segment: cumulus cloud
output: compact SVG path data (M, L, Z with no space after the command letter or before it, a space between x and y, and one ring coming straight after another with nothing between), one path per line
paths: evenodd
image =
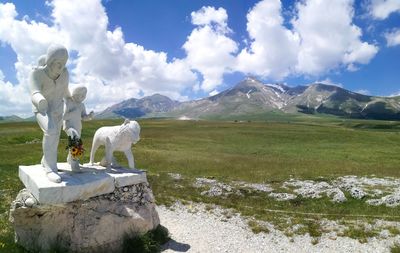
M90 109L102 110L107 106L125 99L142 95L150 95L156 92L167 95L175 99L188 99L181 95L182 91L197 84L197 78L184 61L179 59L167 60L167 53L147 50L142 46L132 43L125 42L122 29L118 27L112 31L107 30L108 18L104 8L99 0L93 0L83 1L55 0L47 4L52 8L52 24L49 25L25 18L20 19L13 3L0 4L0 42L9 44L17 55L16 67L18 83L14 84L2 81L0 85L0 101L3 107L0 111L0 114L6 114L5 105L15 104L15 94L25 97L29 103L28 79L29 73L40 55L44 54L51 43L57 43L64 44L70 52L76 52L77 58L70 58L69 65L71 80L71 89L78 84L87 85L89 91L86 103ZM25 111L27 114L31 107L25 103Z
M290 20L291 28L285 25L281 3L279 0L263 0L255 5L249 12L247 16L248 21L247 28L251 42L249 47L242 50L237 57L237 70L248 73L277 80L284 78L290 75L304 75L319 76L337 68L344 67L350 71L357 71L357 64L367 64L378 52L377 46L361 41L362 30L352 23L354 12L352 5L354 1L348 0L329 1L307 0L298 2L295 7L295 16Z
M199 11L191 13L192 23L197 26L186 39L188 40L184 43L183 47L187 55L185 60L191 68L201 73L203 78L200 88L205 91L210 91L219 85L223 83L223 74L226 73L232 72L232 70L235 59L234 53L238 50L238 44L229 37L230 30L227 26L227 15L226 10L222 8L216 9L213 7L202 7Z
M353 23L354 10L352 0L321 1L317 0L303 0L296 3L290 20L285 19L283 7L279 0L263 0L254 5L247 14L247 28L248 36L246 45L240 49L238 43L232 39L233 32L228 26L228 14L225 9L206 6L191 13L191 20L194 28L183 43L182 47L186 54L184 58L168 60L167 53L153 51L135 43L126 41L124 37L123 26L109 30L107 13L100 0L54 0L47 3L51 10L51 18L48 24L36 21L29 17L19 17L13 3L0 3L0 42L10 45L17 55L15 66L18 83L12 84L0 77L0 115L7 114L6 108L25 108L26 112L30 112L28 84L28 77L32 67L36 65L38 57L46 52L47 47L53 42L65 45L73 56L68 62L71 78L71 89L80 84L88 86L87 108L99 111L112 104L128 98L150 95L157 92L179 100L185 100L184 91L189 90L196 92L203 91L213 95L223 83L224 74L239 72L279 81L288 76L302 75L320 77L332 70L343 69L356 72L362 64L367 64L374 57L378 50L377 46L361 40L362 30ZM397 30L386 34L389 46L398 45ZM25 102L16 101L11 94L19 94ZM372 1L370 6L374 6L379 2L387 3L392 1ZM390 7L387 15L399 9Z
M22 116L26 116L30 115L26 113L26 108L30 108L30 98L28 95L28 93L23 86L19 85L19 86L14 87L14 85L9 82L4 80L4 74L0 69L0 112L2 112L2 115L10 115L17 114Z
M225 9L224 8L220 8L216 9L214 7L206 6L202 7L199 11L191 13L192 23L192 24L197 25L211 25L215 24L217 27L217 29L221 29L225 31L228 29L227 24L228 15L227 14Z
M251 9L247 15L247 29L251 42L249 47L242 50L237 57L237 62L236 69L242 72L275 79L281 79L293 71L297 61L297 56L299 48L300 39L298 34L287 29L283 24L284 20L282 16L282 8L280 0L265 0L258 3Z
M393 31L385 33L385 37L387 42L387 46L390 47L391 47L395 46L400 45L400 28L398 29L394 29Z
M391 97L395 97L400 96L400 90L396 92L395 92L388 96Z
M321 83L329 85L336 86L342 88L343 88L343 84L341 83L335 82L330 79L331 78L325 78L327 79L319 80L318 80L312 83Z
M348 0L327 1L309 0L297 3L297 16L292 22L294 29L298 33L301 38L301 44L296 68L298 72L306 74L316 75L321 74L338 67L342 64L354 70L354 64L367 64L375 55L378 51L378 47L369 43L361 41L362 30L352 23L354 12L352 5L354 1Z
M375 19L382 20L387 18L391 13L400 12L400 1L398 0L371 0L368 5L368 10L370 15Z

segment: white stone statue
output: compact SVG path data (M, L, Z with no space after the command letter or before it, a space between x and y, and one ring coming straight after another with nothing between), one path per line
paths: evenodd
M99 164L108 168L114 167L118 167L115 160L113 156L113 151L123 151L128 161L129 168L135 168L134 159L131 148L132 144L137 143L140 139L140 125L135 121L124 120L126 121L120 126L104 127L99 128L95 133L93 140L92 147L90 155L90 164L94 164L94 160L95 154L97 150L101 145L105 145L105 157Z
M75 88L72 92L72 96L65 99L65 103L63 119L64 120L63 129L68 136L72 137L81 138L82 120L91 120L94 114L93 110L87 115L85 106L83 102L86 97L87 91L87 87L80 86ZM80 169L79 160L73 159L70 152L68 152L67 162L71 165L71 170L76 171Z
M57 162L57 153L62 123L63 112L64 104L63 99L69 98L70 94L68 89L69 77L68 71L65 66L68 59L68 53L65 47L60 45L51 45L47 51L45 65L41 66L39 62L39 66L33 69L30 75L30 84L31 98L33 105L33 109L38 123L44 134L42 143L43 155L41 163L49 180L57 183L61 182L61 178L58 173Z
M43 66L47 65L46 64L46 55L41 55L38 59L38 67Z

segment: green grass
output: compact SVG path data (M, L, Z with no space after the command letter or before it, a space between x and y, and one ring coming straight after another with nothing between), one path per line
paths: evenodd
M130 253L134 252L141 253L154 253L161 252L161 245L169 241L170 240L169 235L168 229L162 226L160 224L157 228L144 234L139 236L134 233L126 235L124 239L122 251L124 253Z
M391 251L389 252L394 253L400 253L400 244L395 244L391 247Z
M361 226L353 226L355 227L350 227L346 230L345 230L343 235L350 238L357 239L362 243L366 243L368 238L373 237L375 237L379 235L379 231L373 230L367 230L365 227Z
M208 197L200 194L201 190L192 186L196 177L214 178L222 182L229 182L236 180L277 185L291 178L319 180L328 180L347 175L387 177L399 177L400 131L399 122L353 120L330 117L302 116L288 116L276 115L270 119L266 116L259 121L255 118L245 122L223 121L185 121L163 120L139 120L142 129L141 140L133 149L137 168L147 169L149 180L159 204L172 204L176 199L220 205L235 210L246 216L250 216L260 220L271 221L278 226L288 218L301 217L305 215L287 213L277 215L276 210L281 210L289 212L321 213L333 219L348 215L387 215L396 221L400 215L400 209L366 205L365 201L351 199L343 204L333 204L326 198L316 200L299 198L289 202L278 202L261 193L248 193L244 191L244 196ZM9 252L18 252L13 242L12 228L8 223L8 210L11 202L23 187L18 178L18 165L26 165L39 163L41 155L41 143L29 143L36 139L42 139L42 133L35 122L0 124L0 251ZM84 122L82 138L87 151L83 162L88 162L92 138L96 129L102 126L122 124L122 120L101 120ZM62 133L59 149L59 161L66 161L66 135ZM172 179L166 174L170 172L183 174L183 179L178 181ZM314 225L303 222L310 233L318 234L318 230ZM122 165L127 165L127 161L121 152L115 155ZM95 157L98 161L104 153L104 149L100 149Z
M257 234L262 232L264 233L268 233L270 232L268 228L265 226L264 226L258 222L253 220L250 220L248 223L248 224L250 228L253 232L253 233Z

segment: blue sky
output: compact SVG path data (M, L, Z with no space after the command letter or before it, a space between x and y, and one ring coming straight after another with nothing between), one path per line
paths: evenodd
M88 108L98 111L124 99L160 93L178 100L196 99L217 93L234 85L248 75L255 76L266 83L282 82L291 86L304 85L318 81L341 86L350 90L370 95L388 96L400 94L400 0L339 0L333 1L313 0L291 1L267 0L261 1L247 0L189 1L185 0L151 1L94 0L14 1L1 0L0 5L0 115L10 115L31 116L28 83L28 76L38 57L43 54L50 43L59 43L65 45L71 54L68 66L71 78L71 89L77 85L86 85L89 91L86 103Z

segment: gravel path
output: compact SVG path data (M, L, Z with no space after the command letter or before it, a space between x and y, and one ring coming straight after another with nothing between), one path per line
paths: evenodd
M228 219L222 214L227 211L219 208L213 209L212 212L206 211L204 205L192 205L186 206L178 203L169 209L164 206L158 207L158 211L162 225L168 228L171 234L172 240L164 246L164 252L217 252L244 252L248 253L253 252L364 252L390 252L390 248L395 241L400 242L400 235L394 238L384 239L370 238L367 243L361 243L357 240L341 237L332 236L332 234L324 234L315 245L312 244L313 238L307 235L288 237L281 232L273 229L268 233L264 233L254 234L248 227L246 221L238 215L234 215Z

